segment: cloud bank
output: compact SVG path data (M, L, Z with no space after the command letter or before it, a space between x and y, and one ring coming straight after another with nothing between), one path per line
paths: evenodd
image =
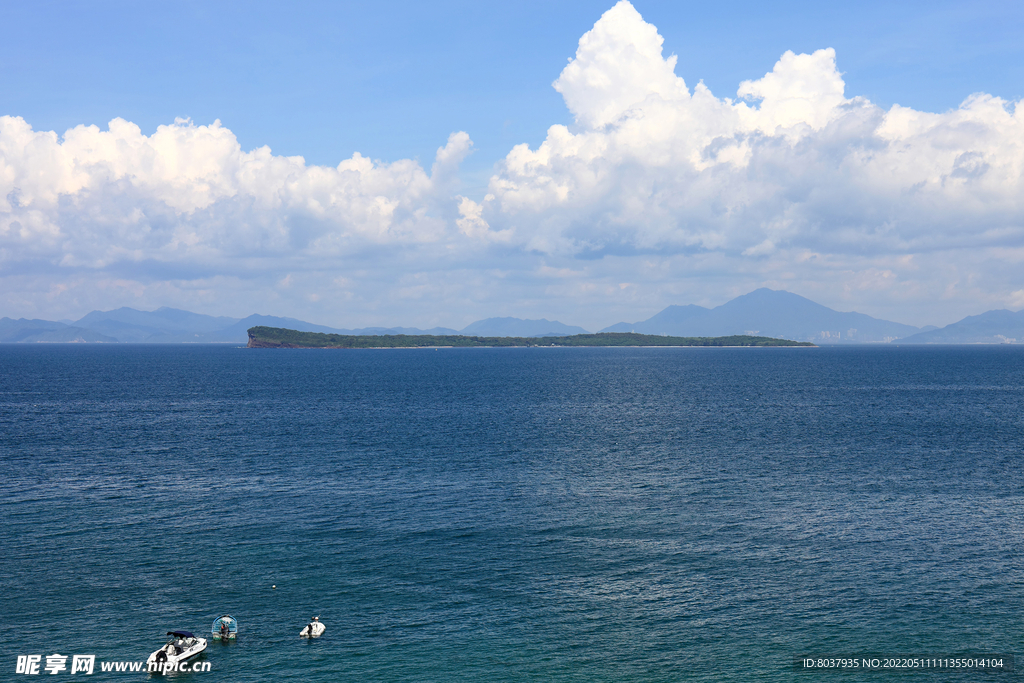
M952 112L926 113L896 105L886 111L859 96L848 97L832 48L799 55L787 51L763 78L741 82L734 97L718 97L700 82L691 88L676 73L676 57L663 55L661 35L625 0L601 16L554 84L575 120L573 126L553 125L539 148L517 145L497 164L485 197L477 201L459 194L458 167L473 145L466 132L452 133L428 172L416 161L379 162L355 154L333 168L307 165L301 157L275 157L267 147L245 152L228 128L179 120L147 137L132 123L116 118L106 130L82 125L63 134L35 131L20 117L0 116L0 265L15 309L84 295L114 281L131 283L155 305L176 303L160 299L221 287L263 292L249 307L274 299L286 308L299 300L325 307L325 299L310 290L311 278L332 284L329 322L459 323L442 317L446 306L479 306L482 313L533 316L586 309L593 328L616 321L594 316L677 303L717 303L761 284L791 289L843 309L843 300L877 315L944 300L951 306L1024 306L1024 284L1016 273L1024 256L1024 107L991 95L974 93ZM364 316L410 302L434 301L430 319L379 321ZM361 310L361 320L344 319L346 305ZM523 310L546 299L562 302L548 308ZM727 280L738 290L713 292Z
M66 265L102 268L124 261L190 262L221 266L226 258L250 257L323 259L354 252L368 245L413 245L442 241L449 230L444 210L455 201L451 195L459 162L470 150L471 142L465 133L454 133L439 151L430 175L414 160L378 163L357 154L333 168L306 165L301 157L275 157L267 147L243 153L233 133L218 123L199 127L184 119L160 128L150 137L133 124L116 118L105 132L94 126L78 126L59 139L53 132L35 132L22 118L0 117L0 214L4 217L0 231L5 259L33 256Z
M491 182L483 214L490 224L511 227L525 245L540 251L615 253L696 249L763 257L785 247L824 253L905 254L951 249L1020 245L1024 231L1021 170L1024 163L1024 108L988 95L972 95L955 111L934 115L896 106L887 112L861 98L848 98L831 48L797 56L788 51L762 79L741 83L735 99L716 97L700 82L691 90L675 72L675 57L663 58L660 35L626 2L619 2L581 40L576 56L554 84L575 117L575 127L554 126L536 151L521 144L510 153Z

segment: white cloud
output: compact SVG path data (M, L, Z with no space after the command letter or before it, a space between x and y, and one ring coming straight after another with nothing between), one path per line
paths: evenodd
M675 72L676 56L664 56L659 32L624 0L601 16L555 83L576 123L552 126L538 148L517 144L499 164L481 200L459 195L458 167L473 145L466 133L456 132L439 148L429 174L416 160L381 162L355 154L335 167L310 166L300 157L274 156L267 147L244 152L230 129L180 120L147 136L131 123L117 118L105 129L81 125L63 134L36 131L20 117L0 117L0 262L10 305L27 307L53 301L96 302L95 291L126 292L159 305L195 292L214 301L217 287L264 302L318 298L320 307L339 300L391 318L360 321L413 325L401 310L423 313L425 301L437 301L429 322L454 325L437 318L446 307L480 305L482 313L544 317L553 313L519 308L559 295L568 311L591 307L590 327L611 323L597 315L644 317L637 307L646 291L651 313L670 303L715 303L761 285L788 288L837 306L883 313L885 296L910 310L939 301L973 307L1019 304L1024 240L1024 106L977 93L952 112L926 113L895 105L887 111L858 96L848 97L832 48L805 54L786 52L766 75L740 83L735 98L717 96L699 82L691 88Z
M418 245L444 241L452 232L443 216L454 211L458 164L472 147L467 133L454 133L439 151L429 176L416 161L375 162L357 153L334 168L306 165L301 157L275 157L267 147L243 153L234 135L218 123L202 127L181 119L146 137L136 125L116 118L105 132L94 126L80 126L66 132L62 141L53 132L36 132L21 118L0 116L0 241L6 261L32 256L71 266L102 268L123 261L204 264L220 267L225 259L248 257L322 259L347 255L369 245Z
M607 12L581 40L577 54L555 83L576 119L575 127L553 126L537 150L521 144L511 151L492 180L483 215L492 227L512 229L522 245L547 253L585 254L711 250L758 258L786 246L831 252L900 253L1020 243L1024 240L1023 169L1024 163L1024 108L988 95L973 95L956 111L930 115L896 106L887 112L861 98L846 99L832 48L798 56L788 51L765 77L740 84L737 100L717 98L700 82L691 92L674 72L675 56L664 58L658 33L624 0Z
M787 132L806 126L816 131L820 130L834 119L840 106L846 102L844 96L845 84L836 69L834 49L823 49L811 54L796 55L788 50L778 61L772 71L757 81L745 81L741 83L737 94L742 98L762 102L755 112L740 105L739 110L747 131L756 130L768 135Z
M592 30L581 38L576 55L554 84L555 89L562 94L569 109L575 115L577 123L590 128L598 128L615 122L632 109L653 97L671 101L690 98L685 83L674 72L676 57L662 59L662 38L655 27L644 22L637 11L627 2L621 2L605 14Z

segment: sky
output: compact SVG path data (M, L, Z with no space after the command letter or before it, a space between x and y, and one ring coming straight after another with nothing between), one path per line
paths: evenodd
M95 309L175 307L215 315L279 314L346 329L374 325L459 328L485 317L549 318L595 330L621 321L638 322L675 303L714 306L759 287L789 290L830 307L917 325L942 325L994 308L1024 309L1024 40L1024 8L1018 3L885 2L837 3L522 2L518 3L110 2L0 2L6 25L0 47L0 316L74 320Z

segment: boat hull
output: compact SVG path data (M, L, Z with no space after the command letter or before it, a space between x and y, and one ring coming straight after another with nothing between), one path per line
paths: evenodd
M169 643L151 654L147 660L147 668L151 671L162 667L167 668L175 668L184 662L200 654L206 649L208 644L206 638L198 638L196 643L186 648L176 648L173 644Z
M300 637L316 638L322 635L326 629L325 624L318 622L312 622L300 631Z

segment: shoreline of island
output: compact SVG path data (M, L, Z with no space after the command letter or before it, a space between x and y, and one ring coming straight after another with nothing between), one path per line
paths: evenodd
M607 347L816 347L814 343L747 335L734 335L719 337L677 337L631 333L609 333L581 334L557 337L486 337L463 335L347 335L313 332L305 332L283 328L256 326L247 330L249 338L247 348L338 349L442 348Z

